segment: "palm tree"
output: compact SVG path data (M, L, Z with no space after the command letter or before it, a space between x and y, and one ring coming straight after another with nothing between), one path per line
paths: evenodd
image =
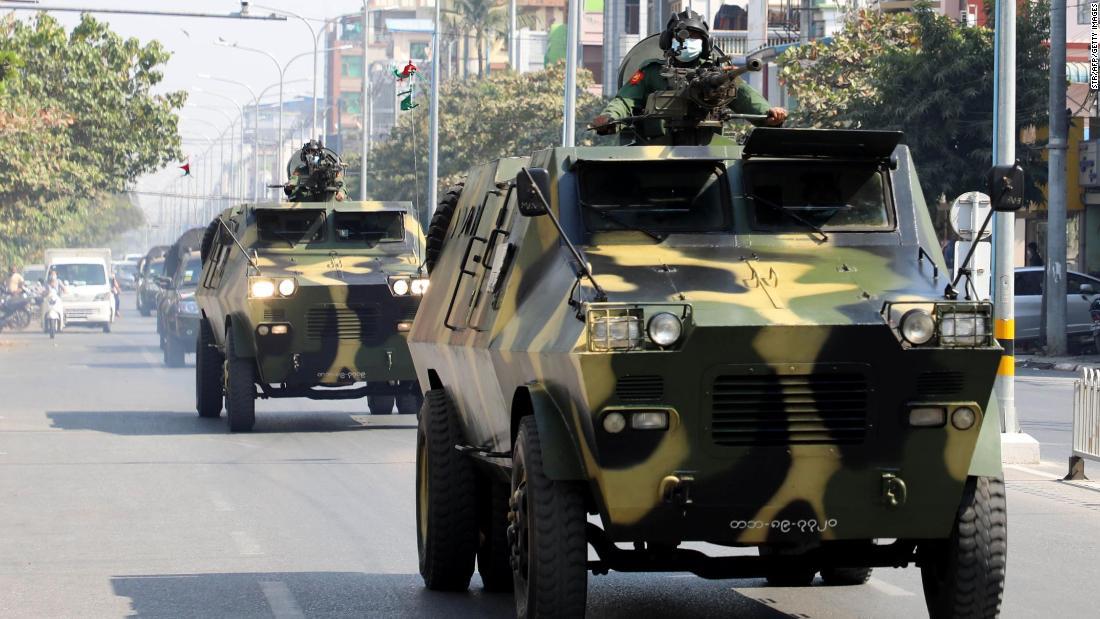
M483 78L485 71L485 43L486 35L499 27L506 20L506 7L497 3L497 0L455 0L453 9L446 9L447 12L457 15L465 26L474 31L475 47L477 55L478 77ZM468 60L468 50L464 55Z

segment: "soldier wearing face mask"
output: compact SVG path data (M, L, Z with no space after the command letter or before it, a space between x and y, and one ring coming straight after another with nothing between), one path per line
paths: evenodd
M634 73L599 115L592 122L592 128L601 135L615 133L620 126L616 121L632 116L645 106L647 97L652 93L669 89L668 79L661 74L665 64L662 59L654 58ZM712 48L707 23L697 14L689 9L671 16L665 30L660 39L660 47L670 56L672 66L689 68L697 66L710 59ZM788 116L787 110L781 107L772 107L766 99L741 79L737 78L737 93L728 106L734 113L766 115L767 119L753 122L758 125L781 126Z

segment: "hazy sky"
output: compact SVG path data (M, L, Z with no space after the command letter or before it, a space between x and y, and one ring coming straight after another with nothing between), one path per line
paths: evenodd
M308 29L302 21L292 18L284 22L253 21L233 19L185 18L96 14L96 18L109 22L115 31L126 37L135 37L143 41L158 39L173 54L165 70L162 90L192 90L196 85L236 98L241 105L250 100L246 90L237 86L200 79L197 74L204 73L245 82L257 93L279 79L274 63L264 55L214 45L218 37L268 51L283 63L298 54L312 51L313 45ZM40 0L42 6L164 10L226 14L240 10L240 2L233 0ZM324 19L362 10L362 0L307 0L295 2L284 0L263 0L251 3L252 15L271 13L259 6L292 11L310 20L315 30L320 33ZM215 138L218 131L206 123L212 123L221 129L229 123L224 116L216 111L186 107L182 115L181 131L185 138L205 135ZM312 86L311 58L307 57L295 61L287 73L286 81L306 79L286 87L286 96L310 93ZM217 107L237 115L231 104L216 97L192 92L189 101L199 105ZM180 173L173 168L140 182L141 189L160 188ZM69 29L80 19L77 13L53 13ZM29 11L15 11L21 19L30 19L35 14ZM202 148L185 144L185 152ZM324 72L323 57L318 63L318 70ZM323 95L323 80L318 85L319 94Z

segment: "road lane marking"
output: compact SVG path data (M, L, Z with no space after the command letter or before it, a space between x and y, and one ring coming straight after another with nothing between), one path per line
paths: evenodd
M259 585L266 599L272 613L276 619L304 619L305 615L296 602L293 595L285 583L281 581L260 581Z
M880 580L876 578L872 578L868 583L869 586L886 595L894 597L910 597L915 596L915 594L905 589Z
M237 547L238 551L241 556L260 556L264 554L259 543L246 531L233 531L231 535Z

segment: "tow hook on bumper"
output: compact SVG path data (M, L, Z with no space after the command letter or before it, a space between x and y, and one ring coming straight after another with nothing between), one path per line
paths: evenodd
M881 477L881 497L884 504L891 508L897 508L903 506L907 500L907 487L903 479L892 473L883 473Z
M660 482L658 492L660 500L665 503L676 505L682 507L691 505L693 502L690 491L691 485L694 481L694 477L693 473L687 472L677 472L663 478Z

